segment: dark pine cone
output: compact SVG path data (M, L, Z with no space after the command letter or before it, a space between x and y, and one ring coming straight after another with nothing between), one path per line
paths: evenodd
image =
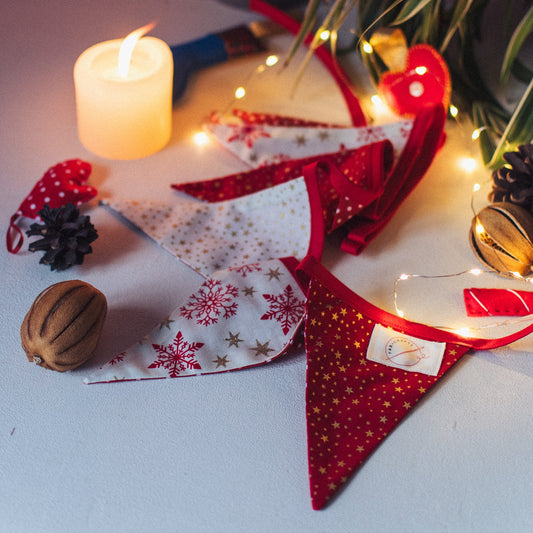
M72 204L68 204L63 207L51 209L47 203L39 212L43 224L35 223L31 224L30 229L25 233L29 236L43 236L38 240L33 242L28 246L31 252L46 250L46 252L40 261L41 264L50 265L51 270L64 270L73 265L79 265L83 263L84 255L93 252L90 243L97 239L98 235L88 216L80 216L78 208Z
M503 157L508 164L492 172L493 186L492 190L489 196L489 200L493 202L509 202L524 207L533 213L533 144L519 146L517 151L505 153Z

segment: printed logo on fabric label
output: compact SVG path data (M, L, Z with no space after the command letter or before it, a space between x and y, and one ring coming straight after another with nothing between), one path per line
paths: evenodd
M438 374L446 348L446 343L429 341L406 335L376 323L367 350L367 359L371 361L412 372L418 372L433 376Z

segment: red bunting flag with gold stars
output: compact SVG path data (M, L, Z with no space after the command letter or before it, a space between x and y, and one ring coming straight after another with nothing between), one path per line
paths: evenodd
M416 404L470 348L498 347L531 332L532 325L508 338L487 340L466 338L422 324L413 323L379 309L352 292L311 256L303 262L303 268L311 277L307 303L307 316L305 329L307 360L306 414L307 420L309 474L312 505L315 510L322 509L349 477L401 421Z

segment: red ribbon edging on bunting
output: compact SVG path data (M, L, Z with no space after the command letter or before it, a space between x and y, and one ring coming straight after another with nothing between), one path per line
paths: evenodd
M364 126L367 122L358 100L354 93L348 77L340 65L335 60L332 55L325 47L322 46L315 49L314 53L329 71L339 87L345 100L354 126ZM261 0L250 0L249 8L269 18L290 32L296 35L300 28L300 24L284 12ZM304 41L308 46L311 41L311 35Z

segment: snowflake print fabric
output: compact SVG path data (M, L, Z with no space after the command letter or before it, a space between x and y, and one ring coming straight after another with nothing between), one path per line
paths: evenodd
M389 140L393 146L396 158L404 148L412 128L412 120L405 120L377 126L368 126L352 128L313 123L305 124L293 118L294 126L288 117L283 121L278 117L278 123L283 125L271 125L267 117L263 116L263 123L253 123L237 121L235 117L227 117L213 114L210 122L204 125L204 129L222 145L251 166L255 168L290 160L354 149L374 143Z
M275 320L279 322L284 334L290 331L291 327L300 320L304 309L304 303L295 295L291 285L287 285L281 294L277 295L269 294L264 294L263 296L269 304L269 309L261 318L261 320Z
M170 377L178 377L180 373L187 369L198 370L202 367L195 358L196 351L202 347L204 343L190 343L184 340L182 332L178 331L173 341L170 345L165 345L153 344L152 346L157 354L157 359L147 368L165 368L168 372Z
M277 259L233 268L213 273L185 302L176 307L175 311L154 328L150 334L128 349L116 356L86 379L84 383L95 383L162 378L171 378L228 371L267 363L280 356L291 346L303 320L305 296L293 275L298 262L293 258L281 260Z
M190 320L195 320L197 324L208 326L218 322L219 317L228 318L236 314L238 306L235 300L238 295L238 289L234 286L230 284L224 284L219 280L209 278L200 288L197 293L192 295L187 303L179 309L182 316Z
M310 236L310 208L304 180L301 178L236 200L221 202L215 205L180 196L161 202L118 199L103 199L102 203L129 220L168 251L193 269L206 276L216 271L281 257L295 257L301 260L306 254Z

